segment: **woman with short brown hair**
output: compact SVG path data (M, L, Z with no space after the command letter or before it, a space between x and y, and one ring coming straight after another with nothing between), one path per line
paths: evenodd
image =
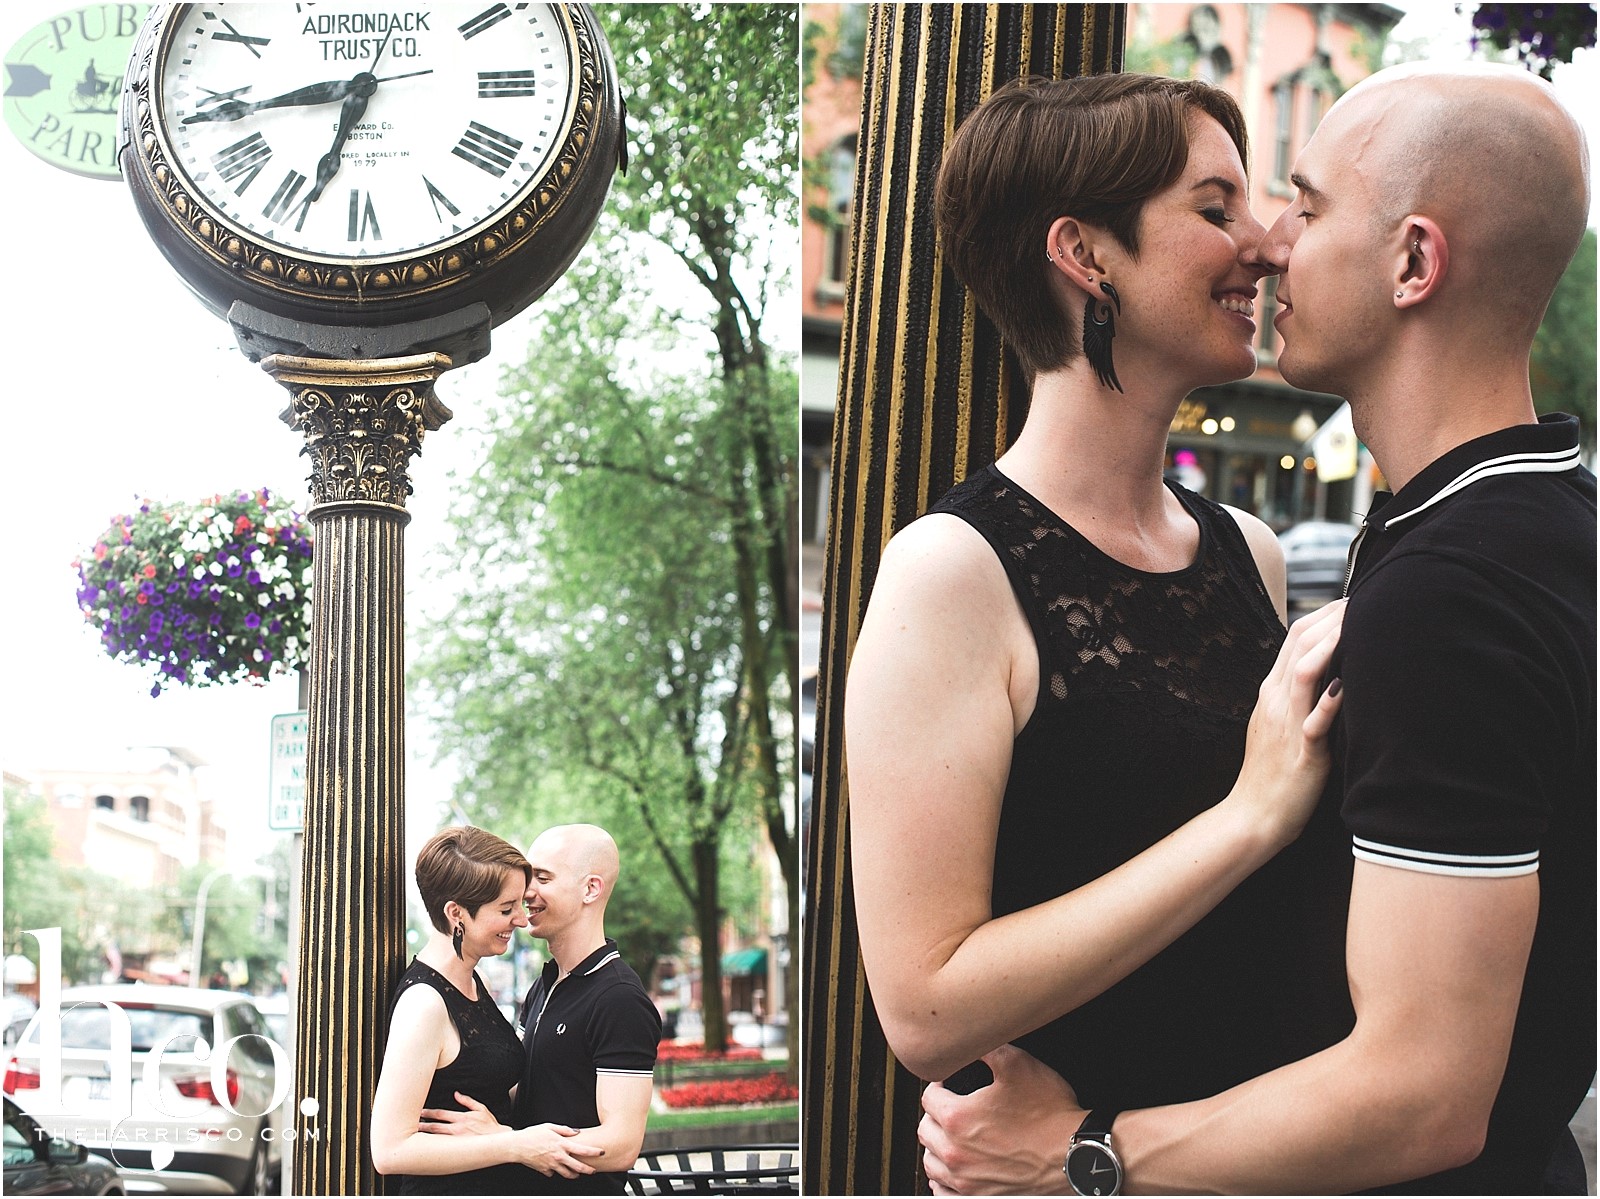
M1281 932L1295 871L1278 852L1297 838L1321 791L1338 688L1320 684L1338 630L1338 606L1285 630L1284 564L1274 536L1262 522L1163 479L1169 426L1186 395L1252 373L1261 226L1248 209L1244 123L1232 98L1202 82L1118 74L1066 81L1022 80L1000 89L956 130L938 177L938 222L943 258L1004 335L1031 378L1028 418L1015 443L895 536L885 550L850 667L845 712L852 865L862 955L880 1022L899 1061L934 1081L1010 1041L1027 1048L1106 1109L1212 1091L1277 1050L1252 984Z

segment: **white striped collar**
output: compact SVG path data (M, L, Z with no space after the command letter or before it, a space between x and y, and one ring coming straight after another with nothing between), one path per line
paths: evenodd
M592 967L584 972L586 976L591 975L597 972L606 965L612 961L620 958L620 954L618 950L613 949Z
M1569 449L1531 454L1514 454L1488 460L1461 473L1423 502L1396 516L1386 518L1382 523L1384 528L1388 528L1421 512L1476 482L1493 476L1523 473L1560 473L1581 465L1579 448L1575 445Z
M1372 523L1385 530L1424 511L1480 481L1497 476L1528 473L1564 473L1581 465L1577 420L1561 413L1541 417L1538 425L1523 425L1501 430L1459 446L1429 466L1379 510L1373 513Z

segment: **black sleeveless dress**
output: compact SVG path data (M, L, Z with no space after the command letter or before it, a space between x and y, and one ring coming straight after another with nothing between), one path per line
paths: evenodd
M1149 573L1117 563L991 465L954 488L933 510L959 516L986 537L1005 569L1040 652L1040 688L1034 714L1015 740L995 850L992 909L996 917L1037 905L1095 880L1155 843L1228 794L1242 763L1247 721L1285 635L1237 523L1222 507L1172 483L1169 487L1200 526L1199 550L1190 566L1172 573ZM1305 1039L1304 1008L1320 985L1344 996L1343 975L1314 977L1295 950L1304 939L1301 866L1306 851L1298 844L1258 871L1176 942L1101 996L1015 1042L1066 1077L1085 1107L1137 1108L1208 1096L1323 1046Z
M499 1010L483 981L473 972L478 998L472 1001L438 971L414 958L396 986L390 1008L413 985L429 985L440 994L462 1043L456 1059L435 1072L423 1106L431 1109L466 1110L453 1096L458 1090L486 1106L502 1124L512 1125L511 1088L521 1080L524 1066L523 1046L515 1030ZM466 1172L437 1176L401 1175L400 1194L518 1194L522 1176L516 1166L497 1166Z

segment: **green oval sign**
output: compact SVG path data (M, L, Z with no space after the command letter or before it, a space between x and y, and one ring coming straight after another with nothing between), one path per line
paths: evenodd
M15 43L5 57L3 105L5 123L27 150L54 166L89 177L115 180L121 178L116 156L118 111L127 62L150 4L101 4L72 9L36 26Z

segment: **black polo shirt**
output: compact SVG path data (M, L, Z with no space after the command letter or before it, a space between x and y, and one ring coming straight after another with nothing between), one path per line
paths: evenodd
M595 1090L600 1073L652 1077L661 1033L660 1015L636 973L622 961L615 942L609 939L562 980L556 961L548 961L521 1008L526 1065L515 1101L514 1122L518 1128L548 1122L580 1128L598 1125ZM618 1172L600 1172L570 1180L526 1171L530 1193L622 1194L629 1162L613 1167Z
M1399 1188L1432 1193L1537 1194L1544 1165L1595 1076L1596 1044L1596 481L1579 463L1577 420L1557 415L1473 440L1432 463L1395 496L1379 495L1356 546L1342 638L1331 671L1344 681L1345 701L1335 734L1330 797L1338 796L1355 857L1389 867L1462 877L1540 876L1540 911L1505 1078L1492 1115L1487 1146L1476 1163Z

